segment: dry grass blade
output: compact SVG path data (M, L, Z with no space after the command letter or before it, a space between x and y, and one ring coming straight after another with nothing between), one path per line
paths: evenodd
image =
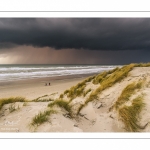
M15 107L14 103L13 105L12 103L9 108L9 111L10 113L16 110Z
M119 69L117 66L115 69L107 71L105 71L96 76L93 80L93 84L98 84L104 81L105 79L106 78L111 74Z
M64 93L65 94L61 94L59 98L61 98L61 100L64 96L65 95L67 95L68 98L70 98L70 101L77 97L82 95L83 93L84 95L84 90L87 82L89 82L95 78L95 76L90 76L92 77L89 77L80 83L79 83L75 86L71 87L69 90L65 90Z
M92 89L89 89L87 90L83 93L84 98L91 90Z
M55 106L55 105L60 107L64 109L69 112L70 117L72 117L72 110L70 105L69 102L65 101L61 99L57 99L59 100L56 100L53 102L49 104L48 103L48 107L52 107Z
M41 112L33 118L31 125L36 126L34 125L39 125L47 121L48 121L48 117L52 114L56 113L56 111L52 110L46 110L48 111Z
M17 102L26 102L27 100L25 98L21 97L12 97L8 98L4 98L0 99L0 111L4 105L7 104Z
M138 132L141 128L138 124L139 119L139 115L141 111L145 104L143 103L143 99L142 97L138 97L134 99L131 106L125 106L119 109L119 115L121 118L121 119L125 125L125 129L130 132Z
M128 101L131 96L131 95L135 93L135 90L140 89L142 87L142 83L144 82L139 82L137 83L132 83L127 86L122 92L120 96L116 102L113 107L115 107L117 109L123 104Z
M84 104L81 109L85 106L90 102L97 99L98 98L98 94L99 94L104 90L112 86L116 83L119 82L126 77L127 77L128 73L134 68L135 64L129 64L131 65L124 66L121 68L117 68L112 71L112 72L106 74L109 74L109 76L104 78L101 82L101 84L96 90L92 92L88 98L86 100Z

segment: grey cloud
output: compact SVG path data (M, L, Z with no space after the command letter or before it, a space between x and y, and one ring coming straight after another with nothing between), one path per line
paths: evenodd
M150 18L21 18L9 18L5 19L1 18L0 21L0 41L1 45L6 45L6 48L8 48L6 43L10 43L10 45L28 45L36 47L51 47L57 49L77 49L100 50L149 50L150 44Z
M150 57L150 51L146 51L144 52L139 50L129 51L124 50L120 51L98 51L84 50L82 49L78 51L75 49L63 49L59 51L57 51L54 49L46 47L44 48L35 48L31 46L19 46L21 47L12 48L11 51L7 49L7 51L5 54L1 54L0 57L0 62L2 58L6 63L13 63L26 64L24 63L33 64L44 64L42 63L51 64L104 64L104 65L108 64L112 65L121 64L125 64L141 62L148 62Z

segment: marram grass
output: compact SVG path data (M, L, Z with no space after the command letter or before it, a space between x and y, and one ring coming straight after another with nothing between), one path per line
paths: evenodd
M126 86L126 88L124 89L119 97L113 107L115 107L117 109L123 104L128 101L129 101L129 98L134 94L136 90L141 88L142 87L142 83L144 82L141 81L137 83L134 82Z
M48 104L49 105L47 106L52 108L53 106L57 106L66 110L66 112L67 110L70 116L71 118L72 116L72 110L70 105L69 102L66 101L61 99L58 99L53 102Z
M131 106L125 106L121 108L118 110L119 114L119 115L125 126L125 129L129 132L137 132L142 128L138 125L139 119L139 115L145 104L143 102L143 97L138 97L134 99Z
M0 111L5 104L6 104L18 102L26 102L27 100L23 97L12 97L8 98L1 98L0 101Z
M48 99L44 98L42 99L35 99L31 102L44 102L55 101L53 99L49 98Z
M111 74L109 73L108 72L109 76L105 78L104 78L100 85L96 90L91 93L89 97L88 97L83 105L80 105L82 106L78 108L80 109L77 111L79 113L82 108L84 107L90 102L94 100L98 99L98 95L104 90L112 86L116 83L121 81L122 80L126 77L127 77L129 72L132 70L135 65L136 64L129 64L131 65L124 66L121 68L117 68L112 71Z
M140 64L135 64L135 67L150 67L150 63L138 63Z
M41 112L32 119L31 125L35 126L36 124L38 126L47 121L48 121L48 117L53 114L57 112L54 110L47 110L43 112Z
M44 102L53 101L53 99L49 98L45 98L49 96L48 95L44 95L42 96L41 96L31 101L34 102Z
M96 76L93 80L93 84L96 84L101 83L104 79L105 81L105 78L109 76L111 74L119 69L117 66L115 69L107 71L105 71Z
M78 108L77 110L77 114L78 116L81 110L85 105L86 104L81 104Z
M92 89L87 89L89 90L84 91L83 96L85 97L91 90Z
M90 77L89 77L83 81L79 83L75 86L74 86L67 90L65 90L63 94L61 94L59 98L61 98L61 99L65 96L63 95L67 95L68 98L70 98L70 101L79 96L83 95L84 94L84 90L86 86L87 81L88 82L91 82L95 77L96 76L92 76Z
M16 110L15 107L15 105L11 104L9 107L9 111L10 113Z

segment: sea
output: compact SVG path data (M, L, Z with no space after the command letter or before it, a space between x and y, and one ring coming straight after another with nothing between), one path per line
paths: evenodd
M37 78L50 77L65 76L90 74L96 74L105 71L113 69L118 66L114 65L50 65L46 64L38 65L33 65L25 64L27 65L19 64L12 64L10 65L0 65L0 82L4 82L20 80L31 79Z

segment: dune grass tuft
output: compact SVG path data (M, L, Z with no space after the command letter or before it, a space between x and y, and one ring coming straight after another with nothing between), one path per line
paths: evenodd
M142 83L142 81L137 83L134 82L126 86L126 87L122 92L120 96L117 100L115 104L114 105L115 108L117 109L123 104L128 101L131 96L131 95L135 93L135 90L140 89L142 86L143 81Z
M23 106L27 106L28 104L28 102L24 102L23 105Z
M124 66L121 68L117 68L113 70L111 74L109 74L109 76L103 79L103 80L98 88L90 94L90 95L86 100L84 104L80 107L80 110L84 107L90 102L97 99L98 98L98 94L99 94L104 90L112 86L116 83L121 81L122 80L126 77L127 77L128 73L134 68L135 64L129 64L131 65ZM79 114L79 111L78 112Z
M55 101L53 99L49 98L48 99L44 98L42 99L35 99L31 102L44 102Z
M65 90L63 94L61 94L59 98L63 98L65 94L66 96L67 94L68 99L69 97L71 102L74 98L75 98L82 95L83 93L84 95L84 90L86 86L87 81L88 82L91 82L95 77L96 76L93 76L89 77L83 81L79 83L75 86L74 86L67 90Z
M84 83L90 82L97 76L94 75L95 76L91 76L87 78L82 82Z
M41 96L35 99L41 99L39 98L47 97L49 95L45 95Z
M62 99L64 97L63 93L62 95L61 93L59 98Z
M104 79L105 81L105 78L109 76L111 74L119 69L118 67L114 68L113 70L105 71L96 76L93 80L93 84L98 84L102 82Z
M78 108L77 110L77 114L78 116L81 110L85 105L86 104L81 104Z
M71 118L72 116L72 110L70 105L69 102L66 101L61 99L58 99L53 102L49 104L48 103L48 107L52 107L55 106L55 105L64 109L67 111L68 111L68 112Z
M44 98L48 96L49 95L44 95L42 96L41 96L31 101L34 102L44 102L53 101L53 99L49 98Z
M138 97L134 99L131 106L125 106L121 108L118 110L119 114L119 115L121 118L121 119L125 125L125 129L129 132L138 132L141 128L138 124L139 119L139 115L141 111L145 104L143 102L143 97Z
M8 98L4 98L0 99L0 111L4 105L7 104L17 102L26 102L27 100L25 98L21 97L12 97Z
M70 88L67 92L67 97L71 99L73 99L77 97L82 95L85 87L86 86L85 83L78 83L77 85ZM66 91L65 92L66 94Z
M14 103L10 103L12 104L9 106L9 112L11 113L15 111L20 109L20 106L18 105L17 109Z
M83 93L84 98L91 90L92 89L89 89L87 90Z
M64 93L64 95L68 93L69 91L70 90L65 90Z
M101 82L108 74L109 73L105 71L95 77L93 80L93 84L97 84Z
M10 113L16 110L15 107L14 103L13 105L12 103L9 108L9 111Z
M150 63L137 63L139 64L135 64L135 67L150 67Z
M54 110L47 110L43 112L41 112L32 119L32 121L31 125L35 126L36 124L38 126L43 123L47 121L48 121L48 117L52 114L56 113L56 111Z
M93 97L93 95L97 95L98 94L104 90L112 86L116 83L119 82L126 77L127 77L128 73L133 69L134 65L135 64L131 64L127 66L125 66L123 67L118 69L114 69L115 71L102 81L100 86L94 91L96 92L91 93L91 97Z

